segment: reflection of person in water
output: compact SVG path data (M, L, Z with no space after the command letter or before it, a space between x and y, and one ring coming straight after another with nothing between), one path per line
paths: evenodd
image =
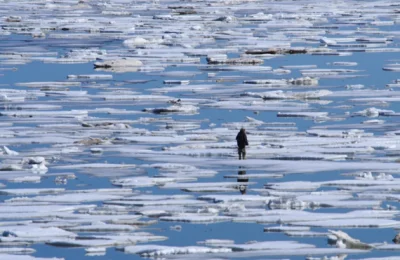
M237 182L247 182L250 180L243 175L246 175L246 171L244 170L239 170L238 173L239 177L238 175ZM246 194L247 185L239 185L239 190L241 193L242 194Z

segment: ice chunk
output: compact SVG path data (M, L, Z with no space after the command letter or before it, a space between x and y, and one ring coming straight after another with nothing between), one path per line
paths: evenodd
M231 250L227 248L212 248L195 246L181 247L176 247L156 245L145 245L141 246L129 246L124 248L124 252L132 254L138 254L144 257L155 257L167 255L184 254L186 255L189 254L216 253L222 253L231 252Z
M273 197L267 197L256 195L249 195L245 196L237 195L206 195L202 196L199 196L198 199L201 200L210 200L216 203L222 202L226 203L227 202L249 201L259 201L264 203L268 203L272 198Z
M337 231L331 230L328 231L336 238L335 241L337 247L347 248L354 249L363 249L368 250L373 248L374 247L368 244L364 243L363 243L359 240L355 239L351 237L346 233L340 230Z
M217 239L206 239L208 240L198 242L198 244L203 244L209 246L214 246L221 247L228 244L228 245L233 244L234 244L234 242L233 240Z
M38 227L22 226L14 226L4 227L0 226L0 232L2 232L4 237L5 235L3 234L11 234L8 236L12 236L22 238L48 237L52 238L57 237L64 237L73 238L77 236L75 233L66 231L62 229L56 227L42 228Z
M66 77L71 80L74 79L94 80L110 80L114 77L112 75L98 74L79 74L77 75L71 74Z
M36 252L36 250L31 248L21 247L22 248L14 247L8 247L6 248L0 248L0 253L4 256L7 257L7 255L3 255L4 254L32 254ZM22 256L19 258L25 260L26 259L30 260L34 260L37 258L22 258ZM12 255L12 257L7 259L18 259L18 258L14 258L14 255ZM45 258L40 259L43 260L47 258Z
M320 42L327 45L336 44L336 41L332 39L330 39L326 37L322 37L320 40Z
M297 225L315 227L322 227L343 228L351 228L349 227L357 228L373 228L392 227L399 226L400 222L398 221L383 219L365 218L360 219L342 219L322 220L318 220L310 222L297 222L292 224Z
M97 256L99 252L100 254L101 252L101 256L102 255L106 253L106 248L104 247L90 247L85 249L86 252L91 254L96 253Z
M44 189L46 188L41 189L37 189L31 188L33 189L24 188L26 189L1 189L0 192L1 195L30 195L47 194L60 193L64 191L66 190L62 188L54 188Z
M125 58L127 59L112 60L108 60L101 62L95 62L94 64L95 68L117 68L132 67L139 67L143 65L143 64L140 60L131 58Z
M384 251L392 250L396 250L396 251L400 250L400 245L398 244L381 244L383 245L379 245L375 246L375 249L380 250L386 250Z
M195 178L191 178L179 177L175 178L159 177L155 178L147 177L133 177L129 178L126 178L113 180L112 183L114 185L124 187L147 187L159 185L164 185L171 182L184 181L192 181L197 179Z
M122 197L119 195L107 194L103 194L99 192L90 192L82 194L77 193L73 194L65 194L53 195L39 196L33 197L27 200L38 202L48 202L69 203L80 202L99 201L115 199L118 199Z
M275 226L273 227L266 227L264 228L264 232L279 232L296 231L309 231L310 229L310 227L305 227L297 226L291 227L293 226Z
M66 228L67 230L77 232L123 232L132 231L136 229L132 226L128 225L116 224L108 224L101 222L96 222L98 223L93 223L90 225L83 225L75 227L72 227Z
M353 113L353 116L361 116L372 117L385 116L389 115L394 114L394 111L390 110L386 110L378 109L374 107L370 108L368 108L364 110L356 112Z
M7 155L12 155L14 156L20 154L17 152L12 150L5 146L3 146L4 153Z
M263 242L257 242L239 245L239 244L230 245L226 245L226 247L232 248L233 251L243 251L262 250L280 249L284 248L290 250L290 249L311 248L315 248L315 246L310 244L307 244L299 243L296 241L267 241Z
M161 236L155 236L150 234L132 233L131 235L111 236L89 237L85 239L85 237L80 239L56 239L46 242L46 244L55 246L74 247L110 247L122 245L126 246L127 245L133 245L137 243L142 243L154 241L162 241L167 239L167 237Z
M132 200L118 200L106 201L103 203L108 204L115 205L136 206L148 206L175 205L200 206L206 204L204 201L193 200L187 199L165 199L163 200L138 200L140 201Z
M296 182L290 182L274 183L270 183L266 184L266 188L272 189L275 190L300 190L298 191L305 190L314 190L320 187L322 185L318 183L299 181Z
M198 112L198 107L191 105L173 105L168 107L162 108L146 108L141 111L147 112L151 112L157 114L179 113L188 114L194 114Z
M59 258L51 257L53 258L36 257L28 255L21 255L11 254L13 253L20 253L18 252L12 252L12 250L8 253L11 253L9 254L5 252L0 257L1 260L64 260L64 258ZM35 251L33 251L29 252L29 251L26 253L31 253Z
M306 117L316 119L328 119L328 112L278 112L277 116L280 117Z
M207 215L193 214L185 213L187 214L183 214L172 216L165 216L158 218L162 221L184 222L195 223L209 223L222 222L231 221L232 217L223 216L211 215Z
M74 164L68 165L56 166L53 168L64 169L76 169L95 168L93 169L102 168L134 168L137 166L133 164L121 164L103 163L89 163L87 164Z
M209 182L194 183L188 182L186 183L168 183L161 187L161 188L172 189L180 189L199 188L215 188L215 189L227 187L227 188L232 187L236 187L240 185L250 185L255 183L249 182L244 183L232 182L215 182L207 183Z

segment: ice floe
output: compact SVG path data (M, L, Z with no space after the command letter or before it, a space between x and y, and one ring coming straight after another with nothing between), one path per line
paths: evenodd
M51 258L37 257L26 255L20 255L4 253L4 254L0 256L0 259L5 260L62 260L65 258L57 258L53 257ZM19 252L15 252L13 253L17 253ZM9 252L12 253L14 252Z
M142 65L143 67L143 63L140 60L131 58L126 58L128 59L108 60L101 62L95 62L94 65L96 69L102 69L107 71L116 72L133 72L139 70Z
M366 250L374 248L370 245L369 244L363 243L359 240L351 237L346 233L340 230L337 231L331 230L328 231L332 234L329 237L331 243L333 243L338 247L356 249L364 249Z
M371 218L372 219L364 218L362 219L348 219L326 220L316 220L311 223L312 222L297 222L294 224L299 225L315 227L322 227L343 228L348 228L352 227L359 228L373 227L378 228L391 227L398 226L400 222L390 220Z
M124 252L132 254L138 254L144 257L157 257L165 255L183 254L187 255L188 254L211 253L222 253L231 252L231 250L227 248L212 248L196 246L184 247L175 247L156 245L148 246L150 245L145 245L141 246L124 247Z

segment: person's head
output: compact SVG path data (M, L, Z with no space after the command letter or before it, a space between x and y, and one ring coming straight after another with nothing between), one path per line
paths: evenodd
M240 132L245 133L245 128L242 127L240 130Z

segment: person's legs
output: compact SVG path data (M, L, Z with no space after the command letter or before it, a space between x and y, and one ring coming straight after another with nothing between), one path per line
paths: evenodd
M242 157L244 161L246 158L246 149L244 148L240 151L242 151Z
M242 150L239 146L238 151L238 152L239 160L243 159L242 158Z

